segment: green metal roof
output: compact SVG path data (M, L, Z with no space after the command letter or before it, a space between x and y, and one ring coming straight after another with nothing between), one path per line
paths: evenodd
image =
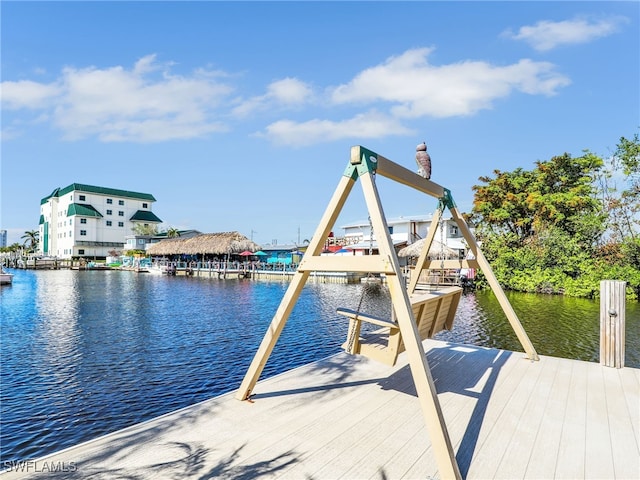
M58 191L59 193L60 188L56 188L51 194L41 200L41 205L45 203L52 197L58 196Z
M74 183L62 189L58 188L56 189L49 195L41 200L41 204L45 203L52 197L59 197L71 192L75 191L99 194L109 196L109 195L113 196L143 200L152 201L156 201L153 195L145 193L102 187L93 186L84 184Z
M138 210L130 219L130 221L142 221L162 223L162 220L157 217L154 213L150 211Z
M67 216L71 216L75 215L89 217L95 217L99 218L104 216L99 212L92 206L88 204L81 204L73 203L69 205L67 212Z

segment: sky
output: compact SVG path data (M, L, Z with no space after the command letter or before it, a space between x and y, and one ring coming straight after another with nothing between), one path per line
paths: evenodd
M640 2L455 2L202 2L38 2L5 0L0 3L1 157L0 228L8 231L8 244L19 242L26 231L37 230L41 200L57 188L80 183L153 194L153 212L164 221L160 228L196 229L204 233L238 231L261 245L300 243L311 239L348 163L351 146L359 144L415 172L415 146L425 141L432 159L432 180L448 189L461 212L471 212L474 186L496 171L532 170L536 163L566 153L579 157L586 149L605 158L611 155L621 137L632 138L640 126ZM430 214L437 208L437 200L379 176L376 180L386 218ZM360 185L355 186L333 229L339 237L343 225L368 219Z

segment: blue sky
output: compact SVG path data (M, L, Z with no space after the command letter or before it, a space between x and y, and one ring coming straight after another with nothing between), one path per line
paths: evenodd
M239 231L259 243L292 243L311 238L347 164L351 145L362 145L415 171L415 145L426 140L433 165L432 180L450 189L459 209L471 211L474 184L495 170L532 169L535 163L567 152L577 157L586 149L606 158L622 136L632 138L640 126L640 2L24 2L4 1L0 4L2 128L0 229L7 229L9 245L38 226L40 200L55 189L76 182L154 194L154 211L164 222L162 228L193 228L205 232ZM377 183L388 218L432 213L438 202L380 178ZM368 217L357 185L336 226Z

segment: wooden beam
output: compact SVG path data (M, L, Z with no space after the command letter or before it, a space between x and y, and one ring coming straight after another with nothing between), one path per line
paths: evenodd
M375 183L372 174L365 174L360 177L367 205L380 254L389 257L393 263L393 267L397 274L388 276L387 281L395 314L395 319L398 324L408 357L410 368L433 448L435 458L441 477L447 479L462 479L439 401L436 390L413 313L407 290L402 279L399 263L389 232L388 227Z
M503 310L515 333L529 359L534 360L540 360L535 349L521 323L516 313L513 309L497 279L495 276L489 263L484 256L466 222L455 206L449 207L453 218L456 222L476 259L477 264L482 271Z
M436 198L441 198L444 194L444 188L431 180L426 179L414 172L391 161L385 157L360 146L353 146L351 150L351 164L361 159L363 155L367 155L374 154L377 159L377 166L376 173L390 179Z
M390 259L382 255L347 255L343 256L305 256L298 266L298 271L335 272L346 272L377 273L394 274L393 268Z
M281 302L242 382L236 395L238 400L246 400L251 394L271 354L309 276L309 271L298 271L294 275ZM346 176L342 176L305 253L303 259L320 254L324 246L324 243L337 219L355 183L354 179Z
M426 239L416 265L416 267L412 275L408 289L409 294L414 292L421 273L425 266L428 260L428 254L434 238L438 224L442 214L441 208L437 208L433 215Z

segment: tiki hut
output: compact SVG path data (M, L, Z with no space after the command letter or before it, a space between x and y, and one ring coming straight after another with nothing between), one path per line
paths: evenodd
M147 254L155 256L185 255L220 256L238 254L246 250L257 252L262 247L238 232L224 232L222 233L211 233L198 235L185 239L177 238L165 239L147 247Z

